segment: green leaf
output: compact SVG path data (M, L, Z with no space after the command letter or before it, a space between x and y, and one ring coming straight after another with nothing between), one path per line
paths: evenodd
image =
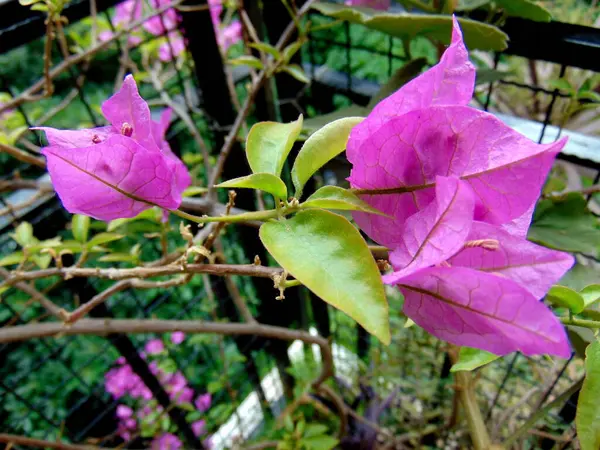
M307 438L322 435L326 433L328 429L329 428L325 425L321 424L308 424L306 427L303 437Z
M581 312L584 308L584 299L579 293L567 287L559 285L553 285L546 295L546 300L556 306L568 308L572 313L577 314Z
M469 11L473 10L490 3L492 1L490 0L458 0L458 3L456 7L456 11Z
M582 296L585 308L589 307L600 300L600 284L595 284L584 287L580 292L581 297Z
M348 117L340 119L328 124L310 136L305 142L298 154L291 172L292 180L296 190L295 197L301 198L302 190L305 184L318 169L345 150L347 141L352 128L364 119L361 117Z
M151 208L144 211L132 218L115 219L110 222L107 227L107 231L111 232L127 224L144 219L149 220L155 222L159 221L162 215L162 211L158 208Z
M494 0L498 6L502 8L507 15L514 16L541 22L550 22L552 18L550 11L530 0Z
M339 442L336 438L329 436L322 435L314 437L304 438L299 441L303 448L307 450L330 450L336 447Z
M23 261L24 257L24 256L23 252L15 252L13 253L8 255L1 258L0 259L0 267L1 267L12 265L19 264Z
M127 253L115 253L106 255L99 258L99 261L104 262L125 262L134 264L138 261L138 257L136 255L132 255Z
M348 117L352 117L367 116L369 112L367 108L353 104L353 105L341 108L331 113L321 115L306 119L304 121L302 130L303 134L309 135L313 133L328 124L336 120Z
M307 76L302 68L297 64L291 64L285 66L281 68L281 71L287 73L297 80L306 84L310 83L310 79Z
M303 117L301 114L296 121L284 124L275 122L261 122L254 125L251 129L248 135L246 145L246 153L248 161L253 173L268 173L279 176L289 153L302 128Z
M425 36L439 41L447 45L451 41L452 17L448 15L376 12L374 10L358 9L337 4L323 3L315 3L312 7L325 15L353 23L361 24L371 29L379 31L392 36L404 39L412 39L418 36ZM508 36L497 27L469 19L459 18L459 20L467 47L471 50L486 50L503 51L507 46Z
M261 42L257 43L250 43L249 46L263 52L271 55L277 60L281 58L281 53L273 46L267 43Z
M198 186L191 186L185 190L182 194L183 197L191 197L202 194L206 193L208 190L207 188Z
M338 186L324 186L311 195L300 207L304 209L313 208L318 208L340 210L351 210L367 212L385 216L385 214L369 205L351 192Z
M494 361L501 357L494 354L483 350L467 347L461 347L459 353L458 361L450 368L450 372L465 371L471 371L483 366Z
M87 244L88 248L92 248L92 247L104 244L121 239L125 236L121 234L105 232L106 233L100 233L94 236Z
M594 342L587 348L586 353L585 367L586 375L578 400L576 416L576 428L581 450L596 450L600 448L600 403L598 400L600 397L600 342Z
M421 73L422 69L426 66L427 62L426 58L418 58L408 62L396 71L392 76L387 83L385 83L371 99L367 107L370 110L374 108L379 102L396 91Z
M500 70L485 68L487 69L477 69L476 76L476 85L485 84L497 81L504 80L514 75L514 73L507 71L500 71Z
M75 214L72 218L71 224L72 226L72 232L75 239L76 240L82 243L86 242L88 237L90 225L91 220L89 216Z
M551 80L550 79L548 83L550 87L561 90L571 93L575 93L575 89L566 78L561 78L559 79L555 79Z
M290 433L294 431L294 427L293 422L289 414L286 414L284 418L284 424L286 431L290 432Z
M587 348L590 343L595 341L594 333L591 329L569 325L566 328L571 345L578 357L585 359L585 352Z
M246 188L262 190L282 199L287 199L287 188L283 181L277 176L270 173L254 173L254 174L229 180L215 186L218 188Z
M227 63L231 65L240 65L252 67L260 70L263 69L263 65L259 58L249 55L244 55L237 58L228 60Z
M600 229L598 229L598 219L587 210L585 198L581 194L571 193L557 198L544 200L538 203L534 216L533 222L528 235L529 239L549 247L561 250L576 252L589 253L591 249L597 249L600 245Z
M301 41L297 41L292 43L285 47L283 51L283 62L287 64L291 59L300 49L304 43L305 41L303 40Z
M261 240L269 252L280 265L323 300L347 314L384 343L389 345L390 339L388 307L379 270L366 243L358 231L342 216L323 210L308 210L300 212L291 219L264 223L261 227L259 233Z
M38 242L38 240L34 237L33 232L33 228L31 224L27 222L22 222L15 230L15 232L10 234L10 235L21 247L25 247Z

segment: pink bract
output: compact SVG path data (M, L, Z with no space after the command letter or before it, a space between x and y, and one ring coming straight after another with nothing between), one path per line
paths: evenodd
M185 333L178 331L179 332L174 332L172 333L170 338L172 343L176 345L178 345L182 343L185 339Z
M237 20L233 20L231 24L222 29L218 31L217 39L219 44L225 52L231 45L232 45L242 40L242 27L241 22Z
M356 6L367 7L380 10L386 10L390 8L391 4L391 0L345 0L345 4L349 6Z
M183 53L185 50L185 42L182 36L179 33L173 32L168 34L168 41L161 44L158 51L159 57L163 62L167 62L172 60Z
M193 432L198 438L206 433L206 420L202 419L192 423L191 426Z
M516 351L520 351L526 355L548 354L566 358L570 356L570 349L564 327L550 309L525 289L512 280L472 269L459 267L435 267L421 270L403 279L398 286L405 297L404 312L420 326L432 334L453 344L479 348L501 356Z
M181 449L183 445L181 441L178 437L173 434L169 433L165 433L154 439L151 445L151 450L176 450Z
M198 396L195 402L195 406L199 411L203 412L207 411L210 407L212 402L212 398L210 393L206 393Z
M115 11L115 15L113 20L114 26L124 26L133 21L139 20L142 16L142 4L143 0L126 0L116 6Z
M148 355L149 354L157 354L162 352L165 348L162 340L160 339L153 339L149 341L148 341L145 346L144 348Z
M133 217L142 211L156 205L167 210L176 209L181 202L182 193L192 182L185 165L172 152L164 137L171 112L164 113L160 122L152 121L147 103L140 97L134 78L128 75L121 89L102 105L102 109L111 126L79 130L59 130L45 127L40 129L45 132L50 145L42 150L47 159L47 166L54 186L65 208L72 213L84 214L102 220Z

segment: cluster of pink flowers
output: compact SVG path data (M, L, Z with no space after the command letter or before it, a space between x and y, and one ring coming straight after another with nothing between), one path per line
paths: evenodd
M165 137L170 121L171 109L163 111L159 122L152 120L149 107L139 94L134 78L129 74L118 92L103 103L102 112L111 125L92 129L72 130L61 130L45 127L37 128L44 131L50 145L41 150L47 160L47 166L53 185L65 208L71 213L88 215L97 219L108 221L119 218L134 217L143 211L155 205L167 211L178 208L182 200L182 193L191 183L191 178L183 162L173 154Z
M133 408L125 404L118 404L116 411L116 415L119 421L117 431L122 440L129 441L141 428L141 424L145 419L152 420L151 415L162 412L163 408L154 401L152 393L138 376L126 362L124 358L120 357L116 360L117 365L105 374L105 389L116 399L128 399L130 404L134 404ZM154 339L147 342L141 356L147 360L150 354L154 358L149 365L151 371L158 379L169 394L172 401L177 404L191 404L194 399L194 393L182 372L168 373L159 367L160 355L166 355L165 347L163 341L159 339ZM155 427L160 428L152 443L151 448L161 450L182 448L182 443L177 436L166 429L162 429L160 425L152 423ZM194 404L197 412L204 413L210 409L212 401L211 393L206 393L196 397ZM201 437L207 433L206 419L199 419L191 423L191 427L196 436ZM180 344L185 338L184 334L180 332L171 334L171 342L176 345ZM210 439L206 439L204 445L210 447Z
M542 247L525 240L536 202L556 155L565 145L566 139L547 145L539 145L512 130L491 114L467 106L473 96L475 71L463 42L458 22L454 19L452 41L439 63L378 104L367 118L353 129L347 145L347 156L353 167L349 180L354 188L380 191L377 195L363 195L363 199L389 217L355 213L354 218L363 231L375 241L392 249L390 259L394 272L384 276L384 283L397 286L404 294L404 314L433 335L457 345L480 348L500 355L519 350L527 355L548 354L569 357L570 349L565 331L559 320L540 300L551 286L572 266L574 259L571 255Z
M158 49L158 56L162 61L167 62L181 55L185 49L185 42L183 36L176 30L179 19L177 12L174 8L169 8L163 14L151 17L142 24L143 29L155 36L167 35L167 42L162 43ZM242 36L242 26L238 20L233 20L230 25L223 26L220 17L222 10L222 0L209 0L211 18L217 35L217 40L224 52L233 44L241 40ZM141 19L143 15L143 0L125 0L116 7L113 22L115 28L127 27L131 22ZM170 0L150 0L153 7L157 9L162 8L170 4ZM130 45L138 45L142 40L140 36L130 33L129 40ZM113 35L112 31L105 31L99 34L99 39L103 41L110 39Z

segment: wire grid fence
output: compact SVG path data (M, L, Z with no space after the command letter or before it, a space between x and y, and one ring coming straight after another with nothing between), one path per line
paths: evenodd
M119 355L131 358L143 351L146 338L120 337L131 344L131 348L99 337L65 337L57 339L6 345L1 348L0 409L2 429L51 440L60 435L76 443L91 439L102 445L114 445L115 410L118 403L105 392L102 375L113 366ZM404 424L407 431L422 427L425 414L451 408L452 384L448 374L449 365L439 341L416 329L403 330L396 320L394 341L390 347L380 346L340 313L330 310L331 329L336 345L334 352L339 382L351 385L348 396L359 395L357 374L367 378L383 392L398 392L386 421L395 424ZM365 104L378 87L407 60L401 40L343 23L343 33L327 31L314 33L303 51L302 63L313 81L308 89L298 87L294 106L309 114L328 113L352 103ZM580 366L571 360L560 364L513 355L481 371L480 394L487 404L486 415L490 425L499 419L511 425L500 432L506 433L525 420L531 412L533 403L543 404L545 400L564 390L580 373ZM164 292L120 293L107 302L107 313L119 317L210 318L202 283L198 283L191 292L180 289ZM252 349L259 379L263 380L274 368L273 354L264 351L256 352L252 343L224 339L236 354L229 379L236 394L234 399L222 388L213 400L216 406L238 405L258 387L248 381L248 350ZM222 131L202 110L203 106L191 58L186 58L184 64L171 66L173 76L165 83L164 90L180 101L205 135L211 136ZM210 381L202 377L202 372L222 373L217 343L200 341L186 346L186 353L173 355L178 369L183 371L197 393L205 392ZM96 94L94 84L76 82L83 75L94 77L99 66L76 65L56 82L59 98L75 91L75 102L79 102L91 124L98 125L103 121L93 105L111 93ZM494 92L499 84L527 90L545 98L542 109L546 112L539 140L543 139L553 119L552 113L558 99L565 96L559 89L547 89L507 79L479 87L477 99L485 109L495 109ZM37 238L52 237L69 219L56 200L50 200L24 215L13 214L12 227L22 220L32 222ZM11 290L4 293L0 305L3 322L40 320L40 310L26 304L22 296ZM59 286L52 291L53 300L62 298L63 305L73 305L74 297L101 290L102 283L94 282L87 285ZM124 40L116 40L100 55L109 68L102 68L102 75L113 79L119 65L114 63L123 53ZM167 137L175 150L194 144L185 126L175 120ZM548 423L561 432L568 430L573 419L568 412L559 411ZM14 169L31 178L42 174L29 165L3 166L3 178L9 178ZM28 104L18 108L28 127L41 124ZM17 80L2 79L2 90L18 96ZM143 241L143 251L150 255L159 255L157 242ZM229 442L237 435L248 437L248 430L238 424L230 429ZM161 92L147 88L143 95L151 103L160 98ZM14 251L14 242L3 235L3 254ZM310 19L317 23L330 20L311 13ZM148 37L143 43L170 37L166 35ZM260 416L269 414L269 406L262 403ZM60 126L59 113L47 124ZM492 57L496 67L507 56ZM215 421L212 433L224 420L222 415ZM135 60L139 45L128 50ZM442 413L427 420L443 422ZM575 159L597 169L597 163ZM428 51L426 43L417 43L424 53ZM291 102L288 97L280 100L281 107ZM398 302L391 294L392 311ZM564 64L559 72L564 75L567 69ZM523 395L532 400L523 404ZM281 390L275 397L282 398Z

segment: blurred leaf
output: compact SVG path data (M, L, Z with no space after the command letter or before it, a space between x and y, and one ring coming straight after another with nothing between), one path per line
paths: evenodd
M451 367L450 372L465 371L472 371L496 360L501 357L494 354L483 350L467 347L461 347L459 353L458 361Z
M227 63L231 65L239 65L252 67L261 70L263 66L262 62L257 58L253 56L249 55L243 55L237 58L228 60Z
M269 252L279 264L318 296L328 303L346 313L360 324L369 332L386 344L390 342L388 307L379 270L366 243L358 231L342 216L323 210L309 210L300 212L289 220L266 222L261 226L259 234L261 240Z
M111 232L122 226L127 224L133 222L140 220L149 220L155 222L159 221L162 215L162 211L157 208L151 208L142 212L135 217L131 218L117 219L113 220L108 224L107 231Z
M325 425L321 424L308 424L303 435L305 438L317 436L325 434L329 428Z
M519 17L535 21L544 22L550 22L552 18L550 11L530 0L494 0L496 4L504 10L507 15Z
M191 186L184 191L182 195L184 197L191 197L206 193L208 190L207 188L198 186Z
M382 32L391 36L406 39L412 39L418 36L425 36L439 41L447 45L451 42L452 17L447 15L395 13L368 11L364 9L358 9L336 4L324 3L315 3L312 7L325 15L350 22L364 25L368 28ZM491 50L500 51L506 49L508 36L497 27L470 19L458 18L463 32L466 45L471 50Z
M137 256L126 253L111 253L113 254L106 255L99 258L99 261L104 262L123 262L135 264L138 260Z
M574 267L572 268L559 280L559 284L570 287L570 288L578 291L598 280L598 270L591 266L587 266L579 263L576 263Z
M585 365L586 376L578 398L576 418L576 428L581 450L598 450L600 447L600 402L597 400L600 399L600 342L594 342L587 347Z
M304 438L300 440L300 444L307 450L330 450L336 447L339 442L336 438L329 436L323 435L314 437Z
M289 414L286 414L284 417L284 424L286 431L290 432L291 434L294 430L294 427L293 422Z
M367 108L356 105L352 105L347 107L341 108L331 113L313 117L304 120L303 126L302 130L304 134L311 134L328 124L336 120L349 117L363 117L368 115L369 111Z
M568 308L572 313L577 314L581 312L584 308L584 299L579 293L567 287L559 285L553 285L546 295L545 299L555 306Z
M311 195L305 202L301 204L301 208L305 209L312 208L318 208L338 210L346 210L361 211L385 216L385 214L369 205L351 192L338 186L324 186Z
M277 60L281 58L281 53L273 46L267 43L261 42L259 43L251 43L248 45L252 48L258 49L258 50L271 55Z
M528 239L550 247L567 251L587 253L592 249L597 249L600 245L600 229L598 229L598 219L587 210L585 198L580 194L574 192L558 198L542 200L538 204L534 216L533 222L528 235ZM594 250L594 255L598 250Z
M600 284L593 284L586 287L580 291L580 295L582 296L585 308L586 308L592 305L596 302L600 301Z
M491 0L458 0L458 4L456 8L457 11L468 11L476 9L488 4L491 3Z
M304 186L314 173L333 158L341 153L345 150L349 134L354 126L364 119L361 117L348 117L331 122L313 134L306 140L298 154L294 163L291 173L293 183L296 190L294 196L300 200L302 192Z
M283 62L287 64L298 51L302 46L304 43L304 41L297 41L292 43L285 47L283 51Z
M43 254L45 255L35 255L31 257L31 259L40 269L44 269L48 268L53 259L51 255L47 254Z
M486 69L477 69L476 76L476 80L475 84L477 85L489 83L507 79L514 75L514 73L507 71L503 71L492 69L484 68Z
M287 188L283 181L277 176L270 173L255 173L248 176L228 180L215 186L218 188L245 188L261 190L283 199L287 199Z
M19 264L23 261L24 257L24 256L23 252L18 251L20 252L15 252L0 258L0 266L2 267L12 265Z
M552 79L548 81L548 85L553 88L558 89L564 91L568 93L575 93L575 89L566 78L561 78L559 79Z
M593 331L587 328L580 327L569 325L566 327L570 343L578 356L583 359L585 359L585 352L589 344L595 341L595 337Z
M268 173L279 176L289 153L302 127L303 116L301 114L296 121L288 123L266 122L260 122L254 125L249 131L246 143L246 153L248 161L253 173Z
M87 244L88 248L104 244L118 240L123 238L125 236L121 234L105 232L106 233L100 233L91 238Z
M283 66L281 70L287 73L297 80L301 82L306 84L310 83L310 79L307 76L302 68L297 64L288 64L290 65Z
M395 92L422 72L422 69L426 66L427 62L426 58L418 58L409 61L396 71L389 80L388 82L381 86L378 92L372 97L367 106L369 110L373 109L379 102L390 95Z
M33 228L31 224L27 222L23 222L16 228L14 233L10 233L11 238L13 238L21 247L25 247L31 244L37 243L38 241L33 235Z
M75 239L76 240L84 244L87 241L90 225L91 220L89 216L75 214L72 218L71 224L72 228L72 232Z

